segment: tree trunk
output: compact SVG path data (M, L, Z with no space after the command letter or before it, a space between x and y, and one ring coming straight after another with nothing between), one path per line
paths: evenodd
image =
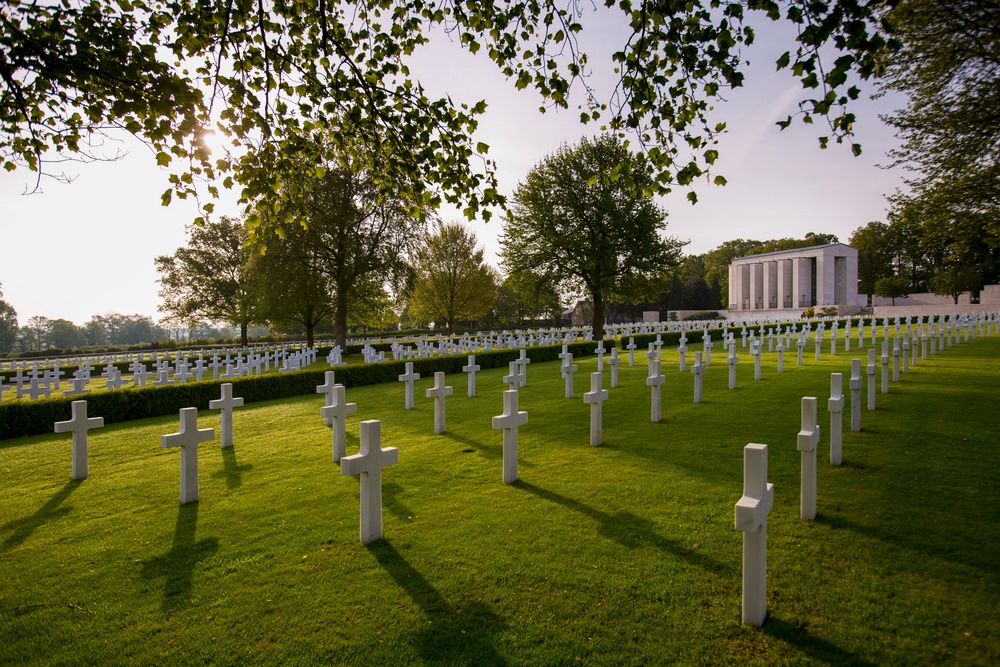
M593 306L593 321L592 325L593 333L593 339L600 342L604 337L604 307L602 295L600 291L595 290L592 294Z
M315 325L311 324L306 325L307 347L312 348L314 345L314 331Z
M248 323L241 323L240 330L241 328L241 344L245 349L248 345Z
M336 344L340 346L342 350L346 349L347 311L347 299L346 290L340 289L337 293L337 301L334 322L335 338Z

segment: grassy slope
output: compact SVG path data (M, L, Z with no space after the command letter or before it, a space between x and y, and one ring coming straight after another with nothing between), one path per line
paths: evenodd
M400 464L384 472L385 540L365 548L358 541L358 480L342 476L330 459L330 434L318 414L320 395L258 404L236 411L234 451L202 445L200 503L178 506L178 453L159 448L159 435L177 430L176 416L92 430L89 480L70 483L68 436L43 436L0 442L0 616L0 662L38 661L69 664L110 662L341 664L618 664L707 663L924 664L940 661L987 664L1000 662L1000 498L995 434L1000 426L1000 336L951 347L912 370L872 412L862 411L862 433L849 432L849 408L845 408L844 466L827 465L829 372L849 372L851 353L814 362L809 345L803 369L787 354L784 375L774 373L774 355L765 355L765 380L753 382L752 358L741 355L738 390L728 391L725 361L719 351L705 376L705 403L692 404L692 376L676 371L676 349L665 354L664 422L651 425L644 364L622 369L620 386L605 405L604 447L588 447L588 409L580 399L596 360L581 360L575 400L564 400L557 364L529 366L529 382L520 399L531 420L521 431L520 482L501 484L501 434L489 429L490 417L501 412L501 369L479 373L479 398L465 398L465 376L449 376L448 433L434 437L428 378L418 381L417 409L404 411L402 384L350 389L359 414L348 421L348 453L357 451L357 420L382 419L383 445L400 447ZM748 442L767 442L776 499L769 523L769 621L762 630L740 627L741 536L732 528L734 503L742 493L742 447ZM803 394L820 397L822 431L818 521L798 520L798 401ZM210 411L198 426L218 428L218 414Z

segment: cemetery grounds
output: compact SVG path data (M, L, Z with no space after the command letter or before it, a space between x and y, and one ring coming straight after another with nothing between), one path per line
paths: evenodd
M664 348L662 422L650 424L645 355L620 367L620 383L604 404L603 446L589 447L589 407L582 402L596 358L579 358L574 399L564 399L558 362L531 365L519 400L530 421L520 429L519 481L501 484L502 434L490 429L491 417L501 413L504 368L478 372L476 397L467 399L465 374L448 375L447 432L434 436L429 376L416 382L416 408L404 411L402 383L347 388L347 399L359 408L347 421L348 455L357 452L359 420L382 420L382 447L399 447L399 464L383 470L383 540L364 547L358 540L358 478L343 476L331 459L331 434L320 416L321 394L247 405L234 411L235 447L223 450L211 442L199 446L200 502L178 504L178 451L160 447L160 436L177 431L177 416L114 424L90 432L90 478L71 482L69 435L46 435L0 441L0 664L598 665L717 664L857 665L1000 664L1000 336L992 335L940 350L878 395L874 413L862 408L862 431L850 432L850 359L867 364L867 347L815 360L808 345L803 368L786 351L783 374L775 373L775 353L763 352L763 379L755 383L749 350L740 346L737 390L728 390L728 367L720 346L704 374L703 403L692 403L693 376L678 372L677 348ZM750 442L767 444L775 501L768 520L768 622L760 629L740 625L741 533L734 531L734 504L742 495L743 447ZM819 398L818 516L814 522L799 519L799 402L804 395ZM829 466L829 373L845 373L843 466ZM219 429L219 411L201 411L198 427Z

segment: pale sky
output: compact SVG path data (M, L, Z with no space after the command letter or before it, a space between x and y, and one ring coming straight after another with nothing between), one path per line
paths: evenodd
M789 30L768 24L759 28L757 43L743 53L750 62L744 88L729 93L716 109L729 128L718 147L720 155L714 171L729 180L725 188L696 183L700 202L692 207L682 187L660 202L669 212L668 234L690 242L684 252L697 255L734 238L803 237L807 232L834 233L845 243L854 230L872 220L885 220L886 196L902 186L903 171L877 168L897 141L877 116L901 105L898 98L873 101L864 96L855 105L857 141L863 145L863 154L855 159L846 144L819 150L817 139L824 127L797 123L783 132L774 124L794 111L802 90L787 72L774 73L774 60L791 45ZM122 138L128 157L113 163L65 165L66 172L77 178L69 185L43 180L43 194L23 195L34 183L33 175L23 170L0 175L0 237L5 251L0 256L0 281L4 299L16 309L21 326L34 315L71 320L80 326L93 315L112 312L145 314L159 321L155 256L172 253L186 242L185 226L198 215L194 203L176 200L168 207L160 206L160 195L167 187L167 171L156 166L152 154L134 139ZM470 56L437 33L433 45L418 53L411 68L433 97L447 93L457 102L487 101L489 105L475 138L490 145L502 192L509 195L533 165L560 146L596 132L598 127L580 126L575 106L564 112L538 113L540 98L532 91L516 91L484 55ZM597 67L625 40L619 24L586 22L581 38L595 68L592 85L609 96L610 69ZM497 215L488 223L470 223L495 265L502 222ZM231 193L215 205L218 214L240 215ZM445 219L463 219L457 211L444 210Z

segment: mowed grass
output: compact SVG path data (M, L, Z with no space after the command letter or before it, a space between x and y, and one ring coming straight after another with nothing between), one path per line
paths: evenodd
M650 424L645 357L639 353L604 406L604 446L589 447L589 409L581 399L597 360L579 359L575 399L565 400L557 363L532 364L519 400L530 421L520 432L520 482L501 484L502 433L490 430L491 417L502 412L502 369L478 373L478 397L467 399L465 374L448 376L447 433L434 436L430 377L418 381L416 410L404 411L402 383L348 389L359 413L348 420L348 454L356 453L359 419L382 419L383 446L399 447L399 464L383 471L384 540L365 547L358 540L358 478L342 476L331 458L331 435L319 414L321 395L249 405L235 412L235 447L229 451L207 442L200 450L201 502L179 506L179 452L160 448L160 436L178 430L177 416L120 424L90 432L90 479L71 483L69 436L48 435L0 442L0 663L79 664L617 665L688 664L997 664L1000 660L1000 471L996 435L1000 429L1000 335L948 348L918 365L862 416L862 432L850 433L849 398L844 414L844 464L829 466L829 373L844 372L846 389L855 350L815 362L810 341L802 368L788 351L783 374L775 373L775 354L764 353L764 380L754 383L752 357L740 348L738 390L728 390L728 368L718 346L704 377L704 403L693 405L693 377L677 370L677 348L665 349L663 422ZM768 623L761 629L740 626L741 534L733 529L734 504L742 494L742 449L749 441L769 444L769 477L777 489L768 527ZM815 522L799 520L799 401L807 395L820 398L819 516ZM217 411L203 412L198 426L219 428Z

